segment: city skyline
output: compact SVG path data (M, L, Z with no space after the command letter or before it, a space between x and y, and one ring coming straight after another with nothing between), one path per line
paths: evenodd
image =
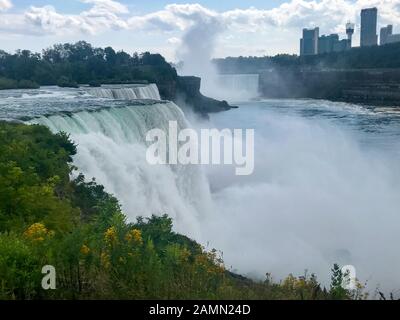
M345 25L346 21L353 21L358 31L360 27L360 9L376 5L379 9L378 33L380 28L392 24L396 29L396 21L400 21L400 4L390 0L375 1L371 0L298 0L250 1L245 3L237 1L176 1L156 0L152 2L100 0L72 0L67 2L58 0L0 0L0 33L1 49L12 52L18 48L39 51L55 43L85 40L96 46L110 46L130 52L139 51L159 52L171 61L177 61L181 59L177 53L182 46L182 38L194 26L201 26L207 35L202 40L210 43L212 57L239 56L253 56L274 55L280 53L298 54L298 40L301 36L301 29L319 25L321 34L339 33L341 39L346 38ZM355 47L359 44L359 32L355 32L353 41Z
M314 55L335 52L340 52L353 48L353 38L355 31L355 24L350 21L346 22L346 29L347 39L339 40L339 34L336 33L328 35L320 35L320 28L317 26L311 29L303 28L302 37L300 40L300 55ZM393 43L400 42L400 34L393 34L393 25L390 24L381 28L378 36L378 29L379 11L377 7L373 7L371 8L363 8L360 13L361 21L359 31L360 39L360 43L359 47L364 47L382 45Z

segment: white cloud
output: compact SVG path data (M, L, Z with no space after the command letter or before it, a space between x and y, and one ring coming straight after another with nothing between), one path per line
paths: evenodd
M162 31L170 31L177 30L184 31L195 24L202 23L202 24L211 23L222 22L221 15L214 11L206 8L198 4L171 4L166 6L163 10L158 11L142 16L136 16L129 19L129 26L133 29L140 29L145 30L154 29Z
M32 7L25 13L24 17L28 25L30 25L39 30L43 30L44 34L53 33L57 31L57 30L61 31L63 29L68 28L72 30L76 28L81 28L82 30L89 31L89 26L83 26L82 21L77 17L72 16L68 16L57 13L54 7L50 6L45 6L43 7Z
M182 41L181 39L176 37L172 37L172 38L167 39L167 43L174 45L179 45L183 42Z
M117 14L125 14L129 13L129 12L128 8L124 5L116 1L110 0L81 0L81 2L94 5L90 10L94 15L97 14L103 14L106 12Z
M280 36L284 37L280 47L286 50L288 45L285 41L292 41L293 49L298 47L297 39L301 37L301 28L319 26L322 34L335 32L344 33L344 25L349 20L354 21L359 28L360 18L360 10L366 7L377 6L379 10L379 22L380 26L390 23L395 25L400 23L400 6L398 0L289 0L276 8L264 10L251 7L247 9L235 9L219 12L205 7L199 4L170 4L160 10L141 15L133 15L124 4L114 0L79 0L90 7L77 14L66 14L59 12L52 6L37 7L33 6L18 16L0 12L0 32L11 34L33 34L45 36L54 35L62 36L67 35L75 36L81 34L98 35L109 30L119 30L136 31L142 34L151 33L153 39L163 37L163 43L167 42L172 46L176 46L177 42L173 43L167 39L180 37L195 25L202 25L212 32L236 35L231 44L227 43L226 46L236 48L244 45L258 47L260 40L264 43L279 48L276 43ZM5 10L10 7L10 0L0 0L0 9ZM243 39L256 39L258 36L259 42L244 42ZM356 30L356 39L359 32Z
M9 0L0 0L0 11L6 11L8 10L13 6L11 1Z
M129 12L127 8L121 4L117 2L109 0L82 0L83 2L94 5L89 10L81 12L79 15L67 15L59 13L56 10L53 6L36 7L32 6L29 10L24 13L25 20L28 25L32 25L33 27L43 31L43 35L50 34L64 34L65 32L73 34L77 32L95 34L112 29L118 30L121 29L127 29L128 26L124 19L122 19L118 14L124 14Z
M395 23L400 21L400 7L397 0L359 0L355 1L347 0L291 0L273 9L265 10L254 8L229 10L222 12L211 10L199 4L168 4L164 9L139 16L129 16L129 9L124 5L114 0L79 0L91 6L88 10L75 15L68 15L57 12L53 6L32 7L25 12L26 21L36 27L51 33L64 32L68 29L72 32L80 31L95 34L110 29L154 30L159 32L184 31L197 23L208 24L218 24L223 27L238 32L254 32L265 31L272 27L299 29L316 25L320 26L322 31L326 33L344 29L342 27L347 20L358 22L361 7L377 6L379 10L381 23ZM9 0L0 0L0 8L6 9L10 7Z
M378 6L382 23L390 22L392 23L399 22L400 14L400 7L397 0L359 0L355 1L347 0L291 0L278 7L267 10L262 10L252 7L245 9L237 9L221 12L217 12L206 8L198 4L172 4L167 6L162 10L158 11L142 16L136 16L129 19L129 26L132 28L143 29L157 29L161 31L181 30L185 30L196 23L205 23L219 21L221 25L239 32L255 32L273 27L286 28L300 28L317 25L325 32L333 32L343 25L349 20L358 22L361 9L365 7Z

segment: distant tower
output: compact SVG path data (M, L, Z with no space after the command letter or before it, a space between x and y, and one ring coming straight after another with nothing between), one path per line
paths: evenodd
M352 37L354 33L355 29L355 24L350 22L349 21L346 25L346 32L348 39L348 47L351 48L352 46Z

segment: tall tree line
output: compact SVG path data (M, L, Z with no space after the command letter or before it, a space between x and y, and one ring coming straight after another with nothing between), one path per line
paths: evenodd
M35 53L28 50L18 50L13 54L0 50L0 78L15 81L31 81L40 85L55 85L62 80L83 84L95 81L100 82L125 82L139 80L144 80L156 82L176 79L177 75L175 69L170 66L160 54L153 54L146 52L141 54L135 53L131 55L123 51L116 52L113 48L109 47L103 48L97 48L84 41L80 41L74 44L57 44L39 53Z

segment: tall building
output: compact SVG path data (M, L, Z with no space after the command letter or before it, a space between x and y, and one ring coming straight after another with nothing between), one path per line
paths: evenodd
M319 33L319 29L318 27L314 29L303 29L303 37L300 41L300 55L314 55L318 54L318 43Z
M343 40L337 41L334 44L333 51L336 52L342 52L347 50L351 48L351 44L350 40L346 39L341 39Z
M335 43L339 42L339 38L338 34L332 34L327 36L325 35L321 35L323 36L319 37L318 44L318 54L320 54L329 53L334 51Z
M351 49L352 36L354 32L354 24L348 22L346 26L346 32L349 38L345 39L339 40L339 34L323 35L318 39L318 54L322 54L334 52L341 52L346 50Z
M361 12L361 46L373 46L378 44L377 27L377 11L378 11L376 7L372 8L364 9Z
M393 35L389 35L387 41L388 44L393 43L395 43L400 42L400 34L391 34Z
M392 35L393 31L393 26L391 25L389 25L386 27L381 28L380 33L380 45L385 45L387 43L389 35Z
M400 42L400 34L393 34L393 26L391 25L389 25L386 27L381 28L380 33L380 45L390 44L391 43Z

